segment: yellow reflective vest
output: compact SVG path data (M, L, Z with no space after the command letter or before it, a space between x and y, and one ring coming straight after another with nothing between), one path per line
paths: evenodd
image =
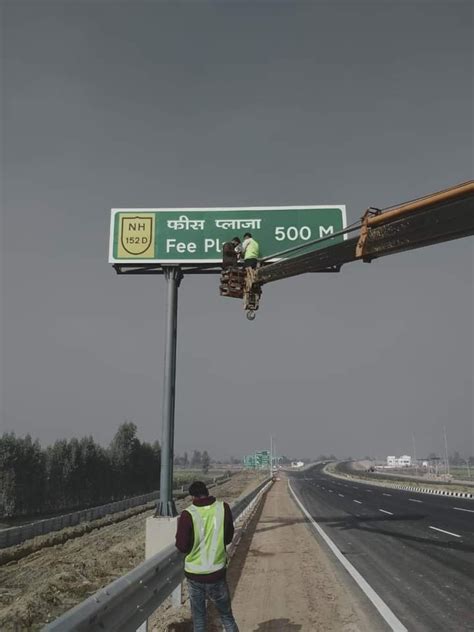
M192 505L186 509L192 517L194 537L193 548L185 558L185 571L194 574L210 574L226 567L227 559L224 541L224 503L219 500L210 505L200 506Z
M253 238L249 238L244 242L245 248L244 255L244 259L259 259L259 245L257 241Z

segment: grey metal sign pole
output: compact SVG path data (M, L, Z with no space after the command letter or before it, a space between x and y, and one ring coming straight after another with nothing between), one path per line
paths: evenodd
M162 415L163 422L162 433L161 458L160 489L160 497L157 507L156 516L177 516L176 507L172 497L173 487L173 461L175 394L177 329L178 297L178 288L183 276L180 266L164 268L164 273L167 283L167 306L164 375Z
M172 399L171 404L172 408L171 413L170 445L169 458L170 462L169 475L169 489L172 496L173 485L174 455L174 435L175 407L175 396L176 374L176 363L177 327L178 305L178 291L176 288L176 300L174 301L173 322L174 326L173 333L174 347L172 371L171 378L173 391L172 392ZM178 288L183 277L182 271L180 269L177 280L177 288Z

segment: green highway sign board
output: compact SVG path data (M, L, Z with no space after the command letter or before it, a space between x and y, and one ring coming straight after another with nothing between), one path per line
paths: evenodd
M255 464L257 468L261 468L268 467L270 464L270 455L269 451L260 451L255 453Z
M244 467L248 469L255 469L255 456L253 455L249 455L244 457Z
M270 452L267 450L255 452L255 455L249 455L244 457L243 462L245 468L250 469L267 469L270 465Z
M244 233L249 232L260 243L260 257L267 257L290 248L336 233L346 227L346 210L344 205L313 206L242 207L200 208L112 209L109 245L109 263L177 264L220 263L223 244L237 235L242 240ZM341 242L345 236L336 236L329 243ZM320 247L326 247L329 241L324 241Z

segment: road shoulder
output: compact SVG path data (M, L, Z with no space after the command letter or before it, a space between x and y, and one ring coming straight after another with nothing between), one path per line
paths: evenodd
M293 630L331 632L379 632L384 629L378 616L374 619L372 610L349 584L348 578L341 579L342 575L326 546L317 540L310 528L306 519L290 496L286 478L281 478L268 493L255 523L245 533L229 571L229 583L233 599L233 609L241 630L289 631Z

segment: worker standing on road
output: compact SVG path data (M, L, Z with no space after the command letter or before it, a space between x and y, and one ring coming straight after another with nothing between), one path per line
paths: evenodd
M245 233L242 244L236 248L237 252L241 252L241 256L244 260L244 267L249 267L254 269L257 267L258 259L260 254L260 250L258 242L252 237L251 233Z
M206 599L213 601L217 609L226 632L238 632L238 628L232 613L230 596L226 580L226 570L227 564L226 545L231 543L234 533L233 519L229 505L209 495L206 485L200 481L194 481L189 488L189 492L192 497L192 504L182 512L179 518L176 536L176 547L185 555L185 569L191 605L194 632L206 632Z

